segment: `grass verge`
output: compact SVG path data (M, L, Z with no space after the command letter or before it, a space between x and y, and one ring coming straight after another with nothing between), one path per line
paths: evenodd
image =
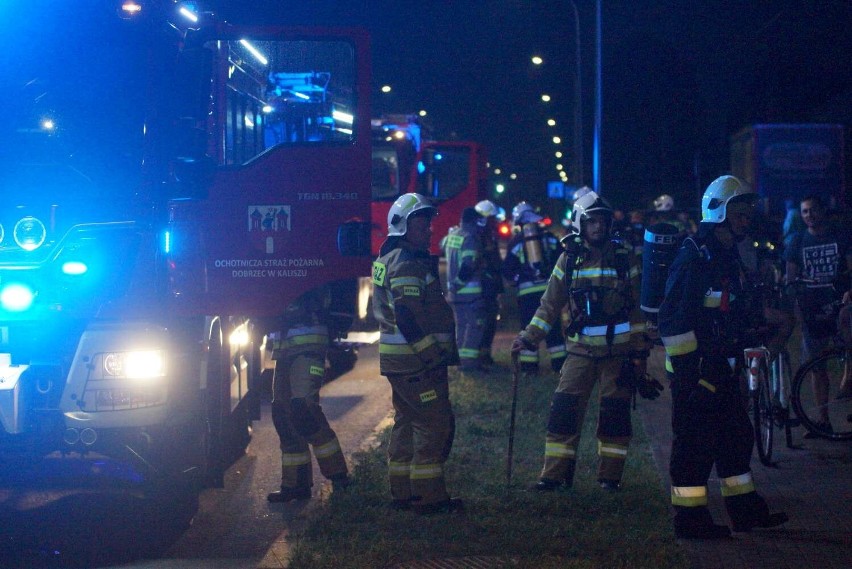
M688 567L687 557L675 542L670 526L668 505L658 477L644 431L634 413L634 438L630 449L621 492L612 494L601 491L596 482L596 443L593 437L597 408L593 397L585 424L573 489L543 495L529 490L538 477L543 458L544 436L551 395L558 379L553 373L519 381L512 488L506 487L506 459L512 380L507 353L497 353L499 367L489 374L461 374L451 369L450 387L457 423L455 443L445 470L451 494L465 498L466 513L425 517L390 510L385 457L389 430L382 434L380 447L354 456L354 486L345 493L338 492L309 512L302 532L293 538L290 569L336 568L386 568L416 560L476 557L499 559L506 567L537 568L577 568Z

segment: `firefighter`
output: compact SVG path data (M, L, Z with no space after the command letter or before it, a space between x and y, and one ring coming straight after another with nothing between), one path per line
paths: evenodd
M497 236L497 224L505 219L505 211L489 200L482 200L476 204L475 208L481 217L476 222L482 227L483 255L482 285L484 308L484 319L482 337L480 344L479 363L482 368L487 369L493 366L494 362L491 351L496 329L500 306L499 296L504 292L504 287L501 272L502 261Z
M428 253L432 234L431 219L438 212L423 195L408 193L399 197L388 212L388 237L380 249L380 257L373 263L374 313L380 325L379 370L390 381L395 418L388 449L390 490L394 509L409 509L424 514L462 509L462 501L448 496L443 467L452 446L455 424L448 389L448 365L457 365L459 361L455 340L452 310L443 295L436 265Z
M672 265L658 316L659 330L667 355L666 366L671 379L673 440L670 467L675 534L681 538L722 538L731 535L728 526L715 524L707 507L707 480L715 464L726 508L735 531L748 531L755 527L774 527L788 520L784 513L770 514L766 502L756 491L749 465L754 440L752 427L740 397L735 363L741 361L746 333L760 324L742 287L744 277L742 264L737 253L737 243L747 235L757 197L751 188L734 176L721 176L708 186L702 198L702 218L697 236L686 239Z
M311 448L323 475L331 481L335 489L346 488L349 484L347 465L337 437L327 421L319 402L319 392L324 380L326 355L329 343L327 316L330 299L327 289L319 289L307 293L287 307L284 318L284 331L273 352L275 363L271 412L274 426L279 437L282 454L282 480L280 490L269 494L266 499L271 502L285 502L311 498L312 470Z
M529 203L521 201L513 209L513 223L516 229L516 233L508 245L502 269L504 278L517 287L517 300L521 324L529 323L539 306L541 297L547 286L547 282L562 250L557 238L550 233L543 230L540 225L543 218L537 214ZM563 365L567 353L561 326L553 326L547 334L545 340L552 370L558 373ZM535 350L523 349L519 355L520 371L532 375L537 374L539 367L537 346Z
M484 369L480 359L485 324L488 314L483 288L483 281L485 265L485 250L483 238L483 227L479 222L485 220L474 207L467 207L462 212L460 225L452 228L443 241L447 265L447 299L451 304L455 319L460 361L460 369L464 371L476 371Z
M651 345L644 332L644 319L637 303L641 272L631 250L610 238L613 209L593 191L576 200L572 210L572 232L562 239L567 250L560 255L534 317L512 344L512 353L533 349L560 320L562 309L567 305L571 318L566 334L568 355L552 400L547 428L544 466L535 490L552 492L563 486L570 487L573 481L578 443L589 397L595 384L599 380L600 410L597 429L599 462L598 483L605 491L619 490L631 434L630 402L635 387L644 396L654 398L662 387L645 376L646 362Z

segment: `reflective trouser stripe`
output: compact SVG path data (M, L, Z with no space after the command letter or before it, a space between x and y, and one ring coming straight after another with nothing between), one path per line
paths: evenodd
M411 466L409 463L393 462L389 462L389 476L403 476L407 478L410 477Z
M336 453L342 452L338 439L336 437L330 441L322 445L312 447L317 458L326 458L335 454Z
M460 358L465 359L477 359L480 354L480 350L476 349L468 348L460 348L458 351Z
M707 491L706 486L690 487L681 487L671 486L671 501L672 505L677 506L691 507L706 506L708 502L707 497Z
M525 350L521 350L519 357L519 361L523 363L538 363L538 353L533 351Z
M755 491L755 486L750 471L744 474L720 479L721 492L722 496L727 497L749 493Z
M412 480L420 480L442 478L443 476L443 468L441 464L415 464L411 466L411 471L410 476Z
M282 466L299 466L309 464L311 459L309 452L301 452L299 453L282 453Z
M626 445L619 445L611 443L604 443L598 440L598 452L599 456L619 459L624 460L627 454L628 448Z
M576 454L575 449L568 445L563 443L551 442L546 442L545 453L545 457L564 458L574 458Z

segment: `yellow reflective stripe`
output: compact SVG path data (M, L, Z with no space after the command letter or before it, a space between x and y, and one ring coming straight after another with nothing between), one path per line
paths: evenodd
M480 350L476 349L468 348L460 348L458 351L460 358L478 358L480 354Z
M585 336L605 336L607 332L608 326L606 325L602 325L600 326L587 326L582 329L580 333ZM624 322L614 325L614 334L622 334L631 331L631 326L629 322Z
M533 317L530 322L530 325L535 326L541 329L546 333L547 333L551 330L552 326L542 319L537 317Z
M553 270L550 278L561 279L564 277L565 273L560 267L556 266Z
M632 267L631 267L628 273L629 278L633 278L638 277L641 273L640 269L638 266L634 266Z
M519 361L523 363L538 363L538 354L535 352L531 352L522 350L519 357Z
M607 341L606 336L587 336L582 334L568 337L568 340L580 344L592 346L603 346L607 345ZM613 338L612 345L626 343L630 341L629 333L622 333L614 336Z
M667 353L665 356L665 369L667 372L674 373L674 371L672 363L670 358Z
M328 335L314 335L306 334L287 338L279 342L280 348L284 349L289 347L306 345L309 344L318 344L323 345L328 343Z
M551 442L547 442L545 449L545 457L562 458L575 458L576 452L574 448L564 443Z
M598 440L598 456L622 459L626 457L629 448L625 445L620 445L612 443L604 443Z
M631 323L630 328L630 332L632 333L636 333L643 332L647 331L647 325L644 321L640 323Z
M309 464L311 458L309 452L305 452L297 453L282 453L282 466L300 466L304 465Z
M711 290L706 293L703 300L703 306L707 308L718 308L721 303L721 291L713 291Z
M416 342L412 346L415 352L419 353L423 351L436 343L435 337L431 335L428 335Z
M443 468L441 464L416 464L411 465L410 478L414 480L436 479L443 477Z
M339 442L337 438L335 438L330 441L322 445L312 447L317 458L326 458L342 451Z
M755 486L750 472L743 474L720 479L721 493L723 497L746 494L755 491Z
M454 293L457 295L462 294L477 294L482 292L481 283L477 282L467 282L469 283Z
M411 467L409 463L396 462L391 461L389 464L389 476L400 476L409 477L410 473Z
M679 487L671 486L671 501L672 505L689 507L706 506L708 501L707 498L707 490L705 486L693 487Z
M392 288L401 286L408 285L423 287L425 286L425 281L417 277L407 276L402 276L398 277L390 278L390 285Z
M672 336L666 336L660 337L665 348L667 356L678 356L687 354L697 350L697 339L693 330L684 333Z
M575 279L586 278L611 277L618 277L617 272L615 268L610 268L592 267L594 268L578 269L575 272Z
M543 293L546 289L546 283L522 283L519 285L518 296L522 296L541 292Z
M316 326L304 326L292 328L289 328L285 337L288 338L310 334L328 336L328 330L326 326L322 325L318 325Z
M714 393L716 392L716 387L712 384L703 379L698 380L698 385L699 385Z

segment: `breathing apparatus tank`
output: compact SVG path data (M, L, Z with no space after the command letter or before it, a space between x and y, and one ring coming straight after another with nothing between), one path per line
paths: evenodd
M543 259L543 251L541 237L541 231L537 223L527 223L522 226L524 252L528 263L532 267L538 270L541 266Z
M675 225L668 223L658 223L645 230L642 256L643 260L640 302L640 307L650 323L656 324L658 311L664 297L667 278L672 264L675 258L683 236L682 232Z

